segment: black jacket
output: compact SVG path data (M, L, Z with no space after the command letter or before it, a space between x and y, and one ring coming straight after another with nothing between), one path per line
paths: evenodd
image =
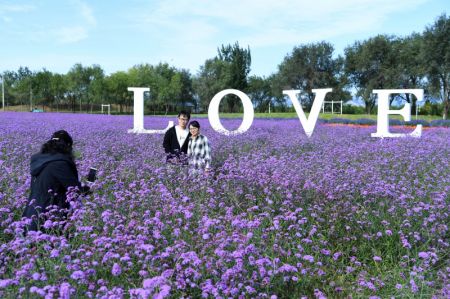
M30 165L31 171L31 190L28 203L23 213L22 217L32 218L32 216L45 211L46 208L51 205L57 205L60 209L65 209L69 208L69 204L66 200L66 194L68 187L79 187L81 190L81 185L78 179L78 174L76 166L69 156L62 154L41 154L39 153L32 156ZM37 230L37 223L34 219L27 230ZM30 204L32 199L35 199L34 203Z
M175 126L166 131L164 138L163 145L166 154L171 155L177 155L177 156L182 153L187 154L187 153L189 138L192 134L188 133L187 137L184 142L181 149L177 138Z

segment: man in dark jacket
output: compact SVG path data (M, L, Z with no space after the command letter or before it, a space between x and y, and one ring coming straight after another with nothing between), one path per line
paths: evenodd
M32 222L26 229L36 231L38 228L38 223L42 225L42 219L38 219L40 213L46 213L49 206L54 205L60 210L69 208L69 204L66 199L66 193L69 187L78 187L80 191L86 192L90 189L86 186L82 187L78 179L78 173L73 159L72 150L72 139L66 131L58 131L53 134L52 139L43 145L40 153L36 154L31 157L31 190L28 203L23 213L23 217L31 218Z
M164 138L163 145L166 155L167 155L166 162L176 164L182 162L181 160L182 156L187 154L187 150L190 134L187 125L189 121L190 117L190 113L185 111L181 111L178 115L178 125L173 127L166 131Z

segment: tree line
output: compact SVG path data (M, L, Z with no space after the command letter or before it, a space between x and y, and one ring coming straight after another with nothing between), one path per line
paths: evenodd
M372 89L401 89L424 88L427 102L437 102L443 116L447 120L450 104L450 18L444 13L431 25L425 28L422 33L414 33L405 37L386 35L378 35L363 41L357 41L345 48L344 55L334 55L334 46L326 41L299 45L286 55L275 73L267 77L249 76L251 65L250 47L244 48L237 43L220 47L216 56L205 61L196 75L192 75L187 69L178 69L166 63L160 63L156 65L144 64L135 65L126 71L119 71L106 76L100 65L84 66L80 63L76 64L65 74L53 73L45 69L34 72L26 67L21 67L16 71L4 71L2 76L5 87L5 97L8 105L28 105L32 108L41 105L61 110L93 112L102 104L112 104L116 106L119 113L131 113L133 104L132 93L126 89L131 86L150 87L151 92L147 95L146 113L165 114L177 111L182 108L197 112L205 112L213 96L219 91L230 88L238 89L248 94L252 100L257 112L284 111L291 109L282 94L283 89L300 89L301 102L308 111L314 98L311 88L333 88L333 92L326 96L328 100L349 102L353 97L363 100L365 112L371 114L377 104ZM222 100L222 111L238 112L243 109L239 99L231 95ZM412 114L416 111L416 99L407 94L402 99L412 105ZM398 100L400 96L394 96L391 101Z

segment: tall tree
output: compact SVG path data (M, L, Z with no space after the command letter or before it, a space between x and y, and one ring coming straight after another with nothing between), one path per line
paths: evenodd
M225 67L224 62L220 60L216 56L216 58L206 60L204 64L200 68L198 75L194 79L193 85L195 93L199 96L199 104L203 111L207 111L210 102L213 96L217 93L226 88L226 83L224 82L225 74Z
M376 98L372 91L374 89L396 88L399 84L398 68L397 66L398 62L394 48L394 37L382 35L378 35L363 42L358 41L345 49L345 71L350 81L357 90L356 95L362 97L364 101L367 113L370 114L376 103Z
M425 76L424 69L425 71L423 60L421 56L422 40L422 36L418 34L414 33L409 36L397 40L394 44L394 51L397 58L397 63L399 83L399 88L409 89L423 88L423 80ZM412 113L416 114L416 103L417 99L409 94L405 94L405 100L412 105Z
M89 67L83 67L81 63L77 63L70 69L67 75L69 84L68 86L69 90L68 95L72 102L72 109L74 109L74 103L79 102L81 112L82 108L82 103L91 104L91 109L94 98L94 90L100 90L102 85L101 81L102 81L104 77L104 73L99 65L93 65Z
M282 90L287 89L297 89L301 91L300 96L301 103L310 109L315 97L311 89L320 88L333 88L333 93L327 95L327 100L341 100L346 101L350 99L348 92L344 91L345 79L342 72L343 60L341 57L333 58L334 47L329 43L323 41L319 43L303 45L294 48L292 53L287 55L278 67L278 71L273 80L273 87L278 98L282 97Z
M66 98L67 84L67 80L65 75L61 75L61 74L56 73L52 75L50 85L51 93L53 96L53 101L56 106L57 111L59 111L59 106L65 102Z
M432 93L442 101L444 106L443 113L443 118L448 120L448 115L450 108L450 18L443 13L435 22L432 26L427 27L423 34L423 39L422 56L424 60L428 77L429 88Z
M132 98L132 94L128 90L127 88L135 84L130 84L130 75L122 71L118 71L120 72L116 72L105 78L106 98L104 99L108 102L103 102L105 103L118 105L120 113L123 113L127 105L131 105Z
M251 99L253 104L257 110L257 111L262 112L269 112L269 105L271 104L273 96L271 90L271 86L269 80L263 77L254 76L249 77L248 90L248 94Z
M246 49L240 47L238 41L233 45L222 45L220 49L218 49L218 59L224 63L225 67L223 82L227 88L237 89L244 92L247 91L248 83L247 78L251 68L251 55L249 47ZM234 95L228 95L224 101L228 107L228 112L236 112L237 106L239 102L239 98Z
M193 82L192 77L189 71L182 68L179 72L181 81L181 89L180 98L179 102L180 102L182 106L186 106L188 103L193 104L196 108L197 106L194 97Z
M33 92L35 99L35 105L49 105L53 104L53 96L51 88L51 81L53 74L49 71L44 69L35 73L32 80L33 84Z
M241 48L237 42L233 45L223 45L218 50L218 54L216 57L206 60L203 66L200 67L200 71L194 80L194 89L199 98L201 107L206 110L212 97L218 92L222 90L231 88L240 90L246 93L248 85L248 75L250 71L251 61L250 48L245 49ZM228 112L236 112L238 107L239 99L233 95L228 95L220 104L227 107Z

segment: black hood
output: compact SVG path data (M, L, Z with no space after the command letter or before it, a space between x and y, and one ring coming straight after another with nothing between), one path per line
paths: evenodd
M70 164L73 169L77 169L74 163L71 159L70 156L63 154L59 153L55 154L43 154L39 153L32 156L30 166L31 170L31 174L32 176L36 176L50 163L56 161L65 161Z

